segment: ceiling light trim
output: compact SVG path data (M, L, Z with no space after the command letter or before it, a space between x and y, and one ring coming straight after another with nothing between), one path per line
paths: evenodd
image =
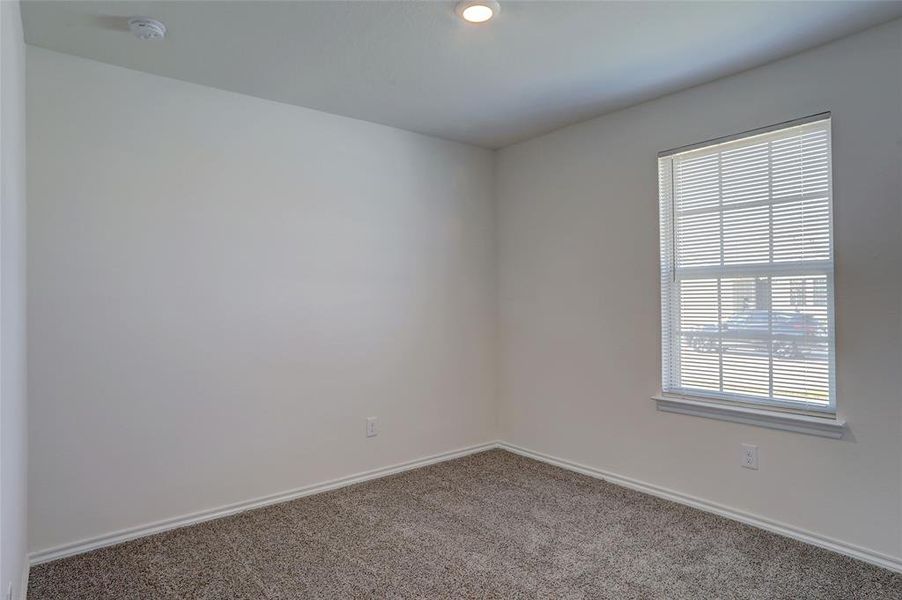
M488 22L497 17L501 9L500 4L494 0L463 0L456 5L455 12L460 18L472 24L479 24ZM474 15L475 10L470 9L486 9L491 12L485 14L484 10L480 14Z

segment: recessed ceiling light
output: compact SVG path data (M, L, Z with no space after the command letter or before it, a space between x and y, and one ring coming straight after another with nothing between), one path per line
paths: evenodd
M493 0L465 0L458 3L456 9L456 14L468 22L475 23L482 23L488 21L500 12L500 6L498 2Z
M140 39L145 40L154 40L164 38L166 32L166 28L164 24L156 20L143 17L134 17L129 20L129 27L132 33Z

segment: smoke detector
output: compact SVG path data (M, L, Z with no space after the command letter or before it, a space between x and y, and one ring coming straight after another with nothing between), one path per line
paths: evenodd
M134 17L129 20L129 27L131 32L140 39L145 40L153 40L165 38L166 28L164 24L156 20L143 17Z

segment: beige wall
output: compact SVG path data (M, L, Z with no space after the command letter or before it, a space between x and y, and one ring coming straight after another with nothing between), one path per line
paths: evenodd
M500 151L497 168L501 330L500 397L501 437L509 442L683 493L897 558L902 557L902 437L900 431L902 408L902 210L902 24L898 21L779 62L580 124ZM816 113L833 111L838 411L848 419L850 434L840 441L656 411L650 397L660 389L658 243L656 152ZM760 471L739 468L739 446L745 442L760 445Z
M35 551L487 441L494 437L495 296L492 152L381 126L127 70L30 47L28 53L30 211L29 242L29 320L31 549ZM379 437L365 438L364 418L378 416Z
M18 600L25 582L23 576L27 561L26 518L26 470L27 466L25 364L25 171L25 48L18 2L4 1L0 3L0 595L5 598L8 590L12 589L14 599Z

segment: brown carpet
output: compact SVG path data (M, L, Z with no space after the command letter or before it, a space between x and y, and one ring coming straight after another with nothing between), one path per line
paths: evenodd
M830 552L670 502L498 450L494 450L394 476L178 530L34 567L30 580L28 600L87 599L146 599L458 598L725 599L902 599L902 576Z

